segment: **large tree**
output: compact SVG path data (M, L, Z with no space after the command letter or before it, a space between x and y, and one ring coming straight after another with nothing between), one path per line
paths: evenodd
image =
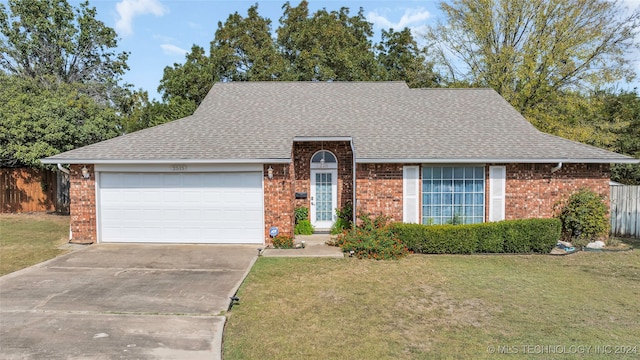
M615 145L615 150L621 153L636 157L640 160L640 97L635 89L634 91L623 91L617 94L607 94L604 99L603 110L603 116L611 121L625 124L616 131L618 136ZM636 185L640 185L640 164L615 165L612 170L612 180L627 184Z
M287 77L296 80L308 81L312 80L319 81L335 80L340 81L355 81L378 80L378 69L371 39L373 33L372 24L366 21L362 7L354 17L349 15L349 8L343 7L338 11L319 10L310 16L307 1L303 0L298 6L292 7L288 1L283 7L284 13L280 20L280 26L277 30L277 41L289 66Z
M271 20L259 15L258 5L250 6L245 17L236 12L231 14L224 23L219 22L214 38L211 42L209 54L200 46L194 45L183 64L177 63L165 68L163 77L158 88L167 107L145 102L155 108L151 112L140 112L145 101L138 101L135 109L129 112L126 128L132 130L154 122L149 122L148 113L159 114L170 110L172 115L189 115L186 111L200 104L215 81L362 81L385 80L406 81L412 87L437 85L439 79L417 45L408 28L396 33L393 29L384 31L380 45L374 45L371 40L373 35L372 24L365 20L363 8L354 16L346 6L337 11L322 9L310 14L307 0L303 0L296 6L285 2L276 38L272 37ZM160 118L169 119L170 115L166 114Z
M388 30L382 30L381 41L376 47L377 52L377 60L381 68L381 72L380 76L382 80L393 81L405 81L409 87L415 88L424 87L437 87L440 81L439 77L433 70L433 64L427 62L423 54L423 50L419 48L409 28L405 28L401 31Z
M223 25L220 21L214 39L211 43L210 53L217 73L223 81L265 81L278 79L282 77L285 70L284 61L271 34L271 20L260 16L258 12L258 5L253 5L248 9L246 18L237 13L230 15Z
M122 122L122 131L128 133L136 131L161 124L187 116L193 113L196 109L196 105L194 101L185 99L179 96L174 96L165 101L161 102L154 100L150 102L147 91L137 91L128 96L121 112Z
M88 5L86 1L74 8L65 0L8 0L8 6L0 3L0 69L9 74L35 79L45 86L54 81L70 84L77 83L85 84L84 91L101 100L109 100L118 89L117 83L128 68L126 63L128 56L127 52L116 53L117 39L115 31L96 19L96 10Z
M639 45L633 42L640 27L640 9L628 14L620 1L594 0L454 0L440 4L448 22L432 28L428 36L432 43L431 51L437 55L437 61L447 70L450 82L464 81L476 86L493 87L515 107L524 113L546 101L560 91L581 91L585 89L594 89L622 79L629 79L635 75L627 54Z
M96 101L86 93L86 89L79 83L69 84L57 81L53 78L34 79L15 75L8 75L0 72L0 167L15 167L20 166L41 167L38 159L117 136L120 131L118 116L113 108ZM39 80L50 82L50 86L42 86Z
M84 2L75 8L64 0L9 0L7 4L0 4L0 166L42 166L37 159L120 135L122 128L118 112L124 107L124 101L129 93L128 88L118 85L127 67L126 62L128 53L115 53L117 43L115 31L96 19L96 10Z
M157 90L161 92L163 101L168 102L172 99L177 98L191 102L197 106L204 98L215 82L219 81L220 77L215 71L215 67L211 59L202 47L193 44L191 52L186 55L186 60L184 64L174 63L172 67L165 67L163 77Z

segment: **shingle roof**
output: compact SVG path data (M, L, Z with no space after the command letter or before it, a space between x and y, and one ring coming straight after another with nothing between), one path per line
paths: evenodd
M539 132L498 94L490 89L410 89L402 82L233 82L216 84L192 116L43 159L47 163L99 163L185 161L198 162L249 162L290 161L293 140L297 137L351 137L358 162L589 162L636 162L633 158Z

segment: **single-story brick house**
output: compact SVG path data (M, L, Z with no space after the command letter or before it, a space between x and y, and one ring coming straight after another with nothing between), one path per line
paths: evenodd
M443 224L456 216L466 223L552 216L553 204L581 187L588 187L608 198L610 163L637 163L636 159L539 132L497 93L489 89L411 89L403 82L234 82L214 84L208 95L192 116L43 159L48 164L71 164L71 218L72 242L269 243L271 227L277 227L280 234L293 234L295 207L309 207L312 224L318 229L330 228L335 219L335 210L350 202L357 213L385 214L397 221Z

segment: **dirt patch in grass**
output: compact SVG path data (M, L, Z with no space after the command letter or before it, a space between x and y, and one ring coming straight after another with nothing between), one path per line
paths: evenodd
M579 253L566 257L509 255L439 256L413 255L398 261L322 259L260 258L238 293L242 301L230 311L224 338L224 359L290 359L313 358L380 359L466 358L508 358L514 355L488 352L489 347L519 346L521 356L524 345L638 346L637 335L640 331L640 251L620 253ZM604 355L595 353L564 354L563 357L600 358ZM628 358L637 358L637 352Z
M57 247L68 241L69 229L69 216L41 213L33 213L31 214L0 214L0 276L7 274L52 258L65 252Z

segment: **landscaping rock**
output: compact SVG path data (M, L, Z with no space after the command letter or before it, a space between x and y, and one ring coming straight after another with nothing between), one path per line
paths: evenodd
M565 247L573 247L572 243L570 242L562 241L558 241L558 245L561 245Z
M598 240L598 241L588 243L586 246L587 248L594 249L601 249L605 247L605 243L601 241Z
M567 253L567 251L563 249L557 248L559 247L555 247L551 250L550 254L553 255L566 255Z

